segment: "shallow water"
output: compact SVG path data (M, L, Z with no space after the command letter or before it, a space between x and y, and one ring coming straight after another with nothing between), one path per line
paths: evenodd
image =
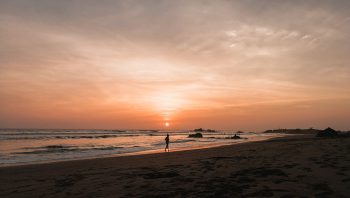
M223 145L254 141L259 141L269 139L269 138L283 136L280 134L244 133L239 135L244 139L226 139L235 133L229 131L207 132L203 132L204 138L188 138L189 131L159 131L137 130L83 130L23 129L0 129L0 166L9 166L13 165L43 163L54 161L61 161L102 157L120 155L131 155L143 153L147 153L164 152L164 140L166 133L170 133L170 147L171 151L185 150L211 147Z

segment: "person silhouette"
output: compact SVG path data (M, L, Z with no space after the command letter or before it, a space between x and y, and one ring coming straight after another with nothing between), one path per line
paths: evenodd
M169 147L170 137L169 139L169 135L168 133L165 139L166 146L165 147L165 152L168 152L166 151L170 152Z

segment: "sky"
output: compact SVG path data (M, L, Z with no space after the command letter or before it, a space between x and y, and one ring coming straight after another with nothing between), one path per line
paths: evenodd
M182 129L203 128L258 131L277 128L324 128L329 126L341 130L350 130L350 0L310 0L306 1L248 0L237 1L231 0L146 0L131 1L127 0L0 0L0 127L21 128L107 128L130 129L165 129L165 122L169 123L168 129Z

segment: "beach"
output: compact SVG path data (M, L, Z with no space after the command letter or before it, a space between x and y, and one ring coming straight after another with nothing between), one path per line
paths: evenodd
M350 138L317 138L312 135L297 135L257 142L253 142L203 149L151 154L58 162L53 163L4 167L0 168L0 197L268 197L272 196L281 197L348 197L350 193Z

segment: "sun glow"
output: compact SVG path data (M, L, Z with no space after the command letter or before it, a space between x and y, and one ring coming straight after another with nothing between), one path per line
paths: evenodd
M152 102L154 105L154 110L158 112L163 118L166 121L170 120L177 112L181 111L181 109L185 108L185 100L180 93L157 93L159 94L154 94L151 98ZM170 124L167 121L168 125ZM165 124L167 127L166 123Z
M170 124L167 122L165 124L166 127L169 127Z

